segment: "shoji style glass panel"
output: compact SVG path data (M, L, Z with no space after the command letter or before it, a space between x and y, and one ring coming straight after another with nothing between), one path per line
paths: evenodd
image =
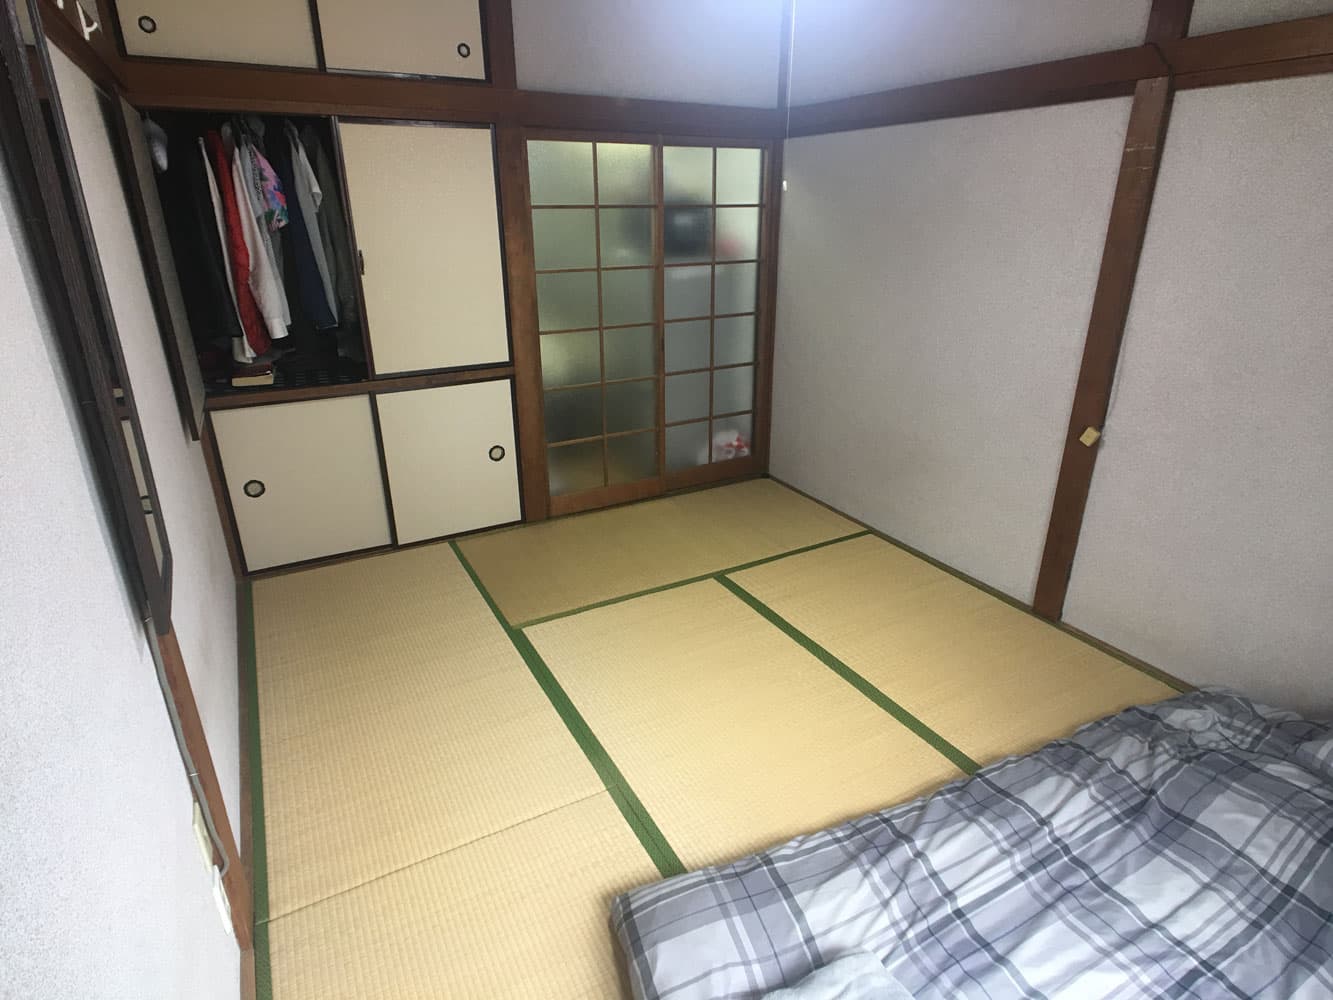
M601 256L600 263L603 267L613 267L652 264L654 253L653 209L644 208L603 208L599 211Z
M709 147L668 147L663 149L663 181L664 201L668 204L690 204L711 205L713 201L713 150Z
M755 354L755 315L726 317L714 320L713 329L713 363L719 366L754 362Z
M759 242L759 207L718 207L717 212L716 260L752 260L758 258Z
M595 212L591 209L534 209L532 213L535 263L537 270L544 270L595 267L597 262L595 224Z
M613 383L606 386L606 429L609 434L633 430L652 429L656 424L657 382L653 380Z
M711 445L711 461L716 462L746 457L751 453L753 420L751 414L743 414L714 421Z
M757 278L757 265L753 263L745 264L719 264L716 268L716 287L713 311L715 315L752 312L756 309Z
M754 371L750 365L746 367L722 369L714 372L712 411L714 415L733 413L751 410L753 402Z
M705 262L712 259L713 247L713 210L711 206L668 206L664 210L664 229L663 234L664 258L666 264Z
M608 438L607 443L608 480L610 484L632 482L657 476L656 432Z
M709 463L708 421L667 427L665 432L666 458L666 468L668 472L675 472Z
M548 390L545 394L545 420L547 441L553 443L600 436L602 432L602 386L584 388Z
M716 201L718 205L757 204L761 201L762 150L751 148L719 148L717 152L716 169Z
M665 324L665 360L667 373L709 368L710 364L710 332L708 319Z
M601 275L602 291L602 321L604 326L613 326L651 322L654 318L654 271L650 269L602 271Z
M668 268L664 271L664 288L665 316L666 320L707 316L710 311L712 284L712 268L708 266L694 267Z
M592 143L583 142L529 140L528 158L531 204L536 205L591 205L594 201L593 165Z
M600 382L602 376L599 340L596 330L587 332L543 335L540 339L543 386L547 388Z
M665 397L666 403L666 423L672 423L702 418L709 416L709 372L700 372L692 374L669 376L666 381Z
M598 327L598 300L597 277L596 272L576 272L572 273L537 274L538 322L541 331L592 328Z
M656 356L654 338L654 329L651 325L621 329L607 330L604 334L605 376L607 380L647 377L656 375Z
M553 496L579 492L600 487L604 482L603 443L599 440L570 445L547 448L549 491Z
M613 143L598 143L597 148L598 186L598 200L601 205L615 205L630 204L645 205L653 203L653 159L651 146Z

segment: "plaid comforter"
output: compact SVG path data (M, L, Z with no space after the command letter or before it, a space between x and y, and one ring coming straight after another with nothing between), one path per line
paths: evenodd
M966 997L1171 998L1333 997L1333 727L1265 708L1223 691L1200 691L1103 719L1032 754L1001 761L931 796L804 837L742 861L677 877L616 898L611 921L628 959L632 985L640 1000L760 997L851 951L871 952L917 999Z

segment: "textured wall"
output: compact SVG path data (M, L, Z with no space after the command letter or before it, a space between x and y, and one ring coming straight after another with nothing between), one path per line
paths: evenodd
M763 107L775 107L777 97L782 0L512 0L518 80L520 87L538 90Z
M235 584L200 445L190 439L182 424L131 221L93 84L59 50L52 50L59 89L112 306L151 461L174 560L172 617L234 830L239 828L239 747Z
M1333 352L1330 347L1333 324L1333 116L1333 75L1183 92L1177 96L1124 342L1114 401L1095 475L1064 617L1073 624L1196 683L1223 683L1282 705L1333 715Z
M1194 35L1228 30L1284 20L1333 13L1333 0L1195 0L1189 34Z
M804 138L787 143L782 225L771 469L778 476L917 548L1026 602L1033 593L1128 115L1128 100L1114 100Z
M903 2L899 0L800 0L797 5L792 73L792 102L800 104L1141 44L1146 29L1150 0L948 0L944 2Z
M191 798L142 631L127 600L79 438L75 403L64 393L56 348L30 297L38 293L23 252L8 177L0 170L0 307L3 311L6 385L0 396L0 483L6 515L0 519L0 559L5 567L0 625L0 845L0 943L0 998L78 998L82 1000L234 1000L239 988L238 951L212 902L208 878L190 828Z

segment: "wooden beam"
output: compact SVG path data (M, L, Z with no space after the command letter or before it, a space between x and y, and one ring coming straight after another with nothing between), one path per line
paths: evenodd
M184 740L195 766L201 788L228 866L222 882L230 904L233 929L240 949L244 951L252 948L252 896L243 861L238 850L207 741L178 642L173 629L169 628L156 639L171 696L176 708Z
M524 519L529 522L545 520L550 514L537 308L535 267L525 135L520 127L502 126L495 129L510 322L517 432Z
M517 88L515 43L513 29L511 0L483 0L484 26L484 47L489 70L490 83L495 87L512 90Z
M1173 96L1173 80L1161 76L1137 82L1073 403L1033 603L1035 613L1050 620L1058 620L1062 614L1110 398L1156 182ZM1193 5L1175 0L1155 0L1149 26L1148 43L1166 45L1171 41L1163 33L1184 34Z

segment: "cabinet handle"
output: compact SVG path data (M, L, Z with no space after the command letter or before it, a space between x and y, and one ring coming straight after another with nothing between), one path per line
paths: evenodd
M243 493L250 498L258 498L264 495L266 491L266 485L261 481L256 479L252 479L243 484Z
M506 449L502 446L497 444L492 446L488 452L489 458L494 462L499 462L503 460L506 454Z
M146 34L151 34L157 31L157 23L153 17L148 15L143 15L138 18L137 23L140 30Z
M456 50L459 56L463 58L468 58L471 53L471 47L465 42L460 42L457 46Z

